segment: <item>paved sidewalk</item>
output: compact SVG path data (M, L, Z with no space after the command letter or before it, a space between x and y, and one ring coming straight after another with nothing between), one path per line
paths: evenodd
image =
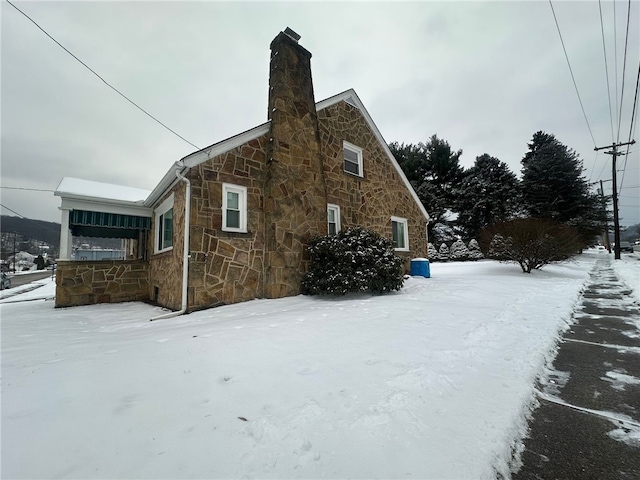
M540 405L533 413L529 435L524 441L525 447L521 457L524 466L512 476L514 480L533 480L578 479L583 480L640 479L640 306L632 298L628 289L620 282L611 266L612 258L608 256L598 259L580 305L574 314L574 324L564 335L551 371L541 386L538 397Z

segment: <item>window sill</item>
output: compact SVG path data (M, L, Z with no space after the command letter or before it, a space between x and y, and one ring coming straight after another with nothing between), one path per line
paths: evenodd
M357 179L364 179L364 176L359 174L357 174L344 170L343 169L343 173L351 177L353 177Z
M218 237L221 238L246 238L253 237L253 232L243 231L236 231L218 230Z
M159 255L170 252L173 250L173 246L160 250L156 251L154 251L153 255Z

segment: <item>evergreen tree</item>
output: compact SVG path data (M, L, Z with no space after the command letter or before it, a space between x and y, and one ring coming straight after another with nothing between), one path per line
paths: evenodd
M469 259L469 250L463 241L459 239L452 244L450 248L449 256L450 260L456 260L461 261Z
M458 163L463 150L453 151L448 142L434 135L425 143L420 142L419 145L391 143L389 147L433 221L429 225L429 231L435 223L444 221L446 212L454 207L458 189L463 176L463 170Z
M469 259L472 260L477 260L482 259L484 258L484 254L483 254L479 244L476 239L472 239L469 243L468 245L469 255Z
M439 249L438 254L438 259L442 261L447 261L449 258L449 249L446 243L442 243Z
M39 270L43 270L45 267L45 263L46 263L42 255L38 255L34 260L34 264L36 265L38 271Z
M466 238L475 238L482 229L497 222L506 220L514 216L520 208L518 179L505 162L486 154L477 157L473 166L466 171L461 184L457 201L458 222L464 231Z
M431 242L429 242L428 245L428 259L431 261L436 261L439 259L437 250Z
M527 153L522 160L522 175L521 188L524 207L531 217L544 218L572 226L579 231L586 245L601 228L604 219L600 201L596 194L590 192L588 183L583 176L582 162L577 153L564 145L553 135L540 131L534 134Z

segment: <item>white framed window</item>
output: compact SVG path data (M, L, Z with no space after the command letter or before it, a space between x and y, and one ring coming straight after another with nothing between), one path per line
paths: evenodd
M174 196L172 193L168 198L159 205L155 210L155 236L154 249L155 253L159 253L173 249L173 214Z
M407 219L398 217L391 216L392 230L392 240L394 244L395 250L404 251L409 251L408 232L408 226Z
M343 168L345 172L358 176L363 177L363 160L362 149L346 141L343 141L343 153L344 159Z
M339 232L341 228L340 225L340 206L333 204L327 204L327 211L328 233L329 235L333 235Z
M247 191L246 187L231 184L223 183L222 197L222 231L247 233Z

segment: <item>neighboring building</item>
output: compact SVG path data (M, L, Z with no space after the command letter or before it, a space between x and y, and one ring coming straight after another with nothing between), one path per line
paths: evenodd
M298 294L308 261L305 248L312 235L332 233L358 224L393 239L408 268L411 257L427 257L426 227L429 217L356 93L351 89L315 104L308 51L298 44L299 37L288 28L271 42L268 122L187 156L175 163L152 192L68 178L64 178L55 194L62 198L61 258L58 262L56 307L114 301L149 300L174 310L193 310L258 298L276 298ZM70 262L71 235L125 238L127 257L124 261Z

